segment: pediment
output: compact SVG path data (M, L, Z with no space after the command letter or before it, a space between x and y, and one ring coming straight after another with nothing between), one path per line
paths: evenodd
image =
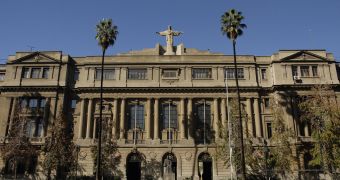
M281 59L279 60L282 61L287 62L292 61L296 62L297 61L302 61L300 62L307 61L328 61L330 60L326 58L308 51L300 51L288 56Z
M41 52L34 52L32 53L19 55L19 57L11 62L11 63L15 64L20 63L32 63L30 64L39 63L52 63L52 64L56 63L60 63L60 60L56 58Z

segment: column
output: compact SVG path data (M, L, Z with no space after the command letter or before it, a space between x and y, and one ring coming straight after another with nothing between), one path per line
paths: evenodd
M252 137L254 136L253 133L253 125L252 123L253 119L251 109L251 99L249 98L247 98L246 105L247 107L246 108L248 117L247 130L249 132L246 134L250 136L248 137Z
M112 124L113 122L112 131L112 135L113 139L116 139L117 125L117 119L118 115L117 117L118 109L118 99L114 99L113 115Z
M255 121L256 137L262 137L261 125L260 118L260 114L259 103L258 98L254 98L254 107Z
M147 114L145 126L146 128L146 139L150 139L151 137L151 100L149 97L147 100Z
M17 98L13 98L12 103L12 107L10 116L9 129L11 128L13 121L15 115L14 115L17 110L18 110L17 103Z
M185 139L185 103L184 98L181 98L180 103L181 108L180 111L180 117L181 117L179 125L180 129L180 137L181 139Z
M92 139L96 139L98 131L97 133L97 126L96 128L97 124L97 120L100 118L94 118L93 123L93 132L91 133L93 133L92 137L94 138Z
M192 139L194 138L194 126L192 116L192 98L188 98L188 103L187 107L188 105L187 109L188 113L187 111L188 127L188 137Z
M227 129L227 118L226 103L226 99L224 98L222 98L221 103L221 120L223 127L224 129L225 127L225 131L223 132L228 132L226 131Z
M159 139L159 99L155 99L154 106L154 139Z
M124 139L125 123L125 99L122 99L121 102L120 117L120 139Z
M93 99L89 99L88 104L87 120L86 127L86 139L89 139L90 138L91 128L91 123L93 114L92 109L93 111Z
M219 99L215 98L213 103L214 113L214 121L213 128L215 132L215 140L219 139L220 138L219 135L219 120L218 105L218 100Z
M81 109L79 123L79 128L78 137L79 139L83 138L83 128L84 124L85 110L85 103L86 99L81 99Z

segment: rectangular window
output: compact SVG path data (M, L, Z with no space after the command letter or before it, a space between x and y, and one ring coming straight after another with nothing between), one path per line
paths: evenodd
M35 132L37 132L36 137L42 137L43 135L43 128L44 130L43 119L41 118L39 118L37 122L38 122L36 126L37 127L37 131Z
M30 77L29 74L29 70L31 69L27 68L23 68L22 71L22 78L29 78Z
M197 143L210 143L213 135L212 136L211 129L211 108L210 104L202 103L198 103L200 104L195 105L195 111L194 115L196 120L196 128L195 126L196 131L195 136L196 134L196 139L195 137Z
M272 123L268 122L266 123L267 133L267 137L269 140L272 136Z
M138 104L133 104L129 105L129 115L128 128L131 129L135 129L135 128L144 130L144 105ZM136 123L136 127L135 125Z
M235 79L235 69L233 68L226 68L225 70L225 74L227 79ZM243 79L244 77L244 69L242 68L237 68L237 70L238 78L239 78Z
M103 74L104 80L111 80L115 79L115 70L113 69L104 69ZM96 80L100 80L101 78L101 69L96 69Z
M27 99L21 98L20 99L20 107L22 108L26 108L28 104L27 101Z
M49 68L43 68L43 72L42 77L43 78L47 79L48 78Z
M318 67L316 66L312 66L312 69L313 77L318 77Z
M178 71L175 69L164 69L163 72L163 78L177 78Z
M74 109L76 108L77 100L73 99L71 102L71 108Z
M4 81L5 77L5 73L0 73L0 81Z
M266 69L261 69L261 76L262 80L266 80L267 78L267 76Z
M166 129L170 128L177 129L177 106L173 104L170 104L170 105L167 103L162 105L162 121L163 121L162 125L162 129ZM169 123L170 120L170 125Z
M30 120L27 122L26 129L26 135L29 137L35 137L36 133L35 134L36 126L36 122L34 120Z
M40 74L41 68L32 68L31 73L31 78L40 78Z
M196 68L192 70L192 78L195 79L211 79L212 77L211 68Z
M293 77L297 77L298 75L298 67L296 66L292 66L292 73Z
M29 99L29 107L32 109L34 109L38 107L38 99Z
M302 77L309 77L310 76L309 71L309 66L300 66L301 76Z
M74 74L74 81L78 81L79 79L79 72L80 74L79 69L75 69Z
M44 109L46 105L46 99L44 98L40 100L40 109L44 110Z
M128 69L128 79L139 80L143 80L147 79L147 69Z
M264 106L265 108L269 108L270 106L270 99L268 98L264 98Z

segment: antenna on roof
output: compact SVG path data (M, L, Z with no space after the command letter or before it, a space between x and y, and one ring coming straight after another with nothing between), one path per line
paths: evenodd
M36 47L29 45L26 46L30 48L30 52L34 52L33 51Z

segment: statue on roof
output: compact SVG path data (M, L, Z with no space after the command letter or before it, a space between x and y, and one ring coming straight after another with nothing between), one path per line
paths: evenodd
M175 55L174 51L173 50L173 38L174 36L178 36L182 34L183 34L183 32L175 31L173 31L171 26L169 25L167 30L160 32L158 32L156 33L162 36L166 36L166 40L167 46L166 51L164 55Z

